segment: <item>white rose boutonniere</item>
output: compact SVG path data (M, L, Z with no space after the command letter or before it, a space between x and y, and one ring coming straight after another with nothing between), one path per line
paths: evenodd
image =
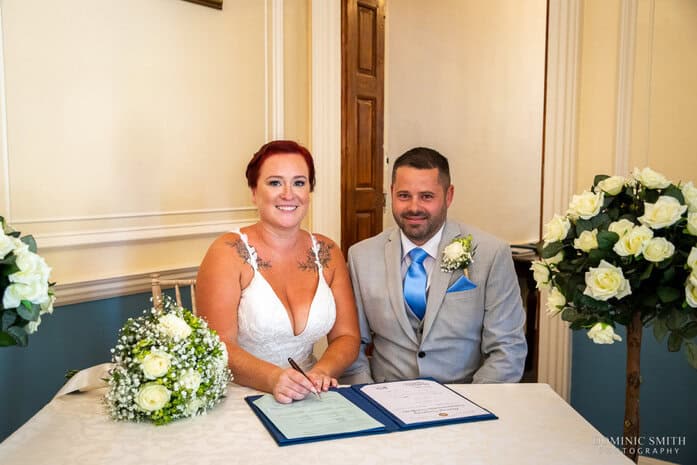
M441 260L441 270L445 272L451 272L460 269L462 269L465 276L469 278L467 269L470 264L473 263L474 249L475 249L472 244L472 235L467 235L469 236L455 238L449 245L444 248Z

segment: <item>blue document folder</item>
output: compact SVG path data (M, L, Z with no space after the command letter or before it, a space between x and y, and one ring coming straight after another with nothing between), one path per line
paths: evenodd
M412 380L397 382L379 383L368 385L363 384L331 389L350 401L355 407L366 413L380 424L379 426L350 432L334 433L319 433L298 437L288 438L283 433L274 423L254 402L262 396L258 395L245 397L245 400L280 447L283 446L301 443L357 436L388 433L395 431L477 421L497 419L496 415L472 402L449 388L431 379L422 380L433 383L446 390L450 397L456 396L477 407L478 411L476 415L469 415L452 418L443 413L445 416L423 421L405 421L399 412L391 411L370 395L365 393L362 387L371 385L371 389L411 382L420 380ZM418 405L414 410L428 410L429 405Z

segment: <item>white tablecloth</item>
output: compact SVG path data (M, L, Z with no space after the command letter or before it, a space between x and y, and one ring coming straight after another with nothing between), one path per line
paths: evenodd
M498 420L451 425L384 434L340 439L281 447L277 445L242 398L256 391L231 384L226 399L205 416L182 420L160 427L149 424L114 422L106 415L103 401L104 389L58 396L0 445L0 465L36 464L104 465L167 464L171 465L240 464L356 465L365 464L448 464L565 465L632 464L620 452L605 441L599 433L545 384L509 384L505 385L450 385L457 391L496 414Z

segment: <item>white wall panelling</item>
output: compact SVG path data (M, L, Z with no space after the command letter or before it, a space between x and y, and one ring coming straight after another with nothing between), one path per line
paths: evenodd
M551 0L549 4L547 82L547 97L545 131L545 154L543 184L542 221L546 222L557 212L565 211L575 185L576 142L577 88L581 10L580 0ZM538 380L549 384L559 395L568 401L570 393L570 372L571 356L570 333L567 323L558 318L550 318L542 309L539 321L539 341ZM546 308L544 296L540 303L540 309Z
M340 179L341 175L341 2L333 1L313 0L311 13L312 19L312 44L311 143L316 166L317 187L313 197L311 225L312 229L331 238L337 243L341 244L341 211L337 206L341 204Z
M617 127L615 159L615 175L629 175L632 123L632 112L634 67L636 47L636 37L638 0L622 0L621 9L619 64L618 75L617 118Z
M149 141L158 135L152 131L162 129L164 134L188 134L223 163L232 163L234 176L263 138L284 136L284 5L282 0L236 4L219 12L183 2L144 3L130 0L111 5L109 13L117 16L109 21L86 0L69 0L60 11L82 11L78 21L96 25L80 34L66 29L51 29L52 3L46 2L46 12L36 14L37 22L49 24L49 34L56 34L61 47L79 40L82 45L51 65L67 77L76 71L68 64L72 62L87 66L85 79L73 85L69 79L47 87L63 105L64 119L54 120L60 138L86 150L82 158L88 167L79 166L88 182L97 178L89 169L90 145L94 140L102 147L125 156L117 167L144 176L158 156L177 164L188 158L182 176L204 169L196 160L200 146L178 147L185 156L150 152L135 138L108 138L86 132L69 117L76 105L81 112L96 102L105 112L94 116L104 128L112 127L104 116L115 115L112 126L126 121L134 126L124 128ZM173 274L188 273L200 262L205 243L224 231L256 222L256 212L244 185L228 177L220 182L230 182L240 195L220 197L205 193L217 184L199 183L192 188L170 187L173 191L159 191L158 182L151 183L148 195L159 195L161 209L157 209L157 197L139 200L136 193L148 186L125 178L111 177L110 199L125 198L123 205L98 203L99 208L46 208L51 205L66 207L65 199L73 194L77 205L92 193L64 183L65 191L52 196L50 192L40 198L44 206L39 208L20 192L31 180L19 162L23 156L13 143L26 138L32 122L25 105L26 85L19 80L39 74L17 59L21 52L37 46L19 40L34 33L24 20L32 12L23 3L0 3L0 183L0 213L19 231L36 236L40 251L54 268L52 279L57 280L58 305L148 290L147 269ZM156 92L151 106L147 94L126 102L115 100L109 86L118 94L125 85L139 91L170 70L176 71L173 87L160 94ZM121 54L129 31L145 39L143 47L172 54L137 52L130 56ZM189 98L175 86L192 87L214 103L203 108L200 120L195 112L186 118L188 108L198 109L195 96ZM156 11L162 18L156 30L137 20L119 29L120 17L143 17ZM82 262L106 260L91 278L75 272ZM190 238L197 251L188 259L170 260L167 244L171 243L173 255L184 253ZM254 105L233 100L215 101L240 92L254 95ZM222 94L209 84L223 83L229 72L237 79ZM101 73L112 68L112 62L135 66L130 72L115 68L105 81ZM237 131L232 147L218 143L229 130ZM178 68L199 61L213 64L205 69ZM95 64L80 60L100 52L105 59ZM181 99L174 102L156 100L169 92ZM235 58L260 57L230 64L230 50ZM31 170L50 170L42 161ZM81 158L63 159L65 167ZM45 153L46 160L56 159L57 153ZM53 25L67 20L59 14ZM169 124L171 115L173 123L186 122L184 127ZM149 102L145 109L132 102ZM181 169L164 164L158 169ZM45 69L37 57L36 69ZM228 56L227 63L217 60L221 56ZM157 171L148 174L157 182ZM106 24L108 31L101 30L98 24ZM158 114L162 107L173 111ZM155 128L146 124L157 120ZM161 255L161 263L152 250Z

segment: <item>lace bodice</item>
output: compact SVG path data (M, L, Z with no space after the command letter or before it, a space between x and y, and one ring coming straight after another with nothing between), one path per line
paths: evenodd
M315 237L311 235L314 254L319 276L318 283L311 305L306 326L300 334L295 335L286 309L270 285L257 268L257 252L249 243L246 235L235 229L249 252L249 263L254 270L254 275L248 286L242 290L238 311L238 346L257 357L281 367L288 367L287 357L292 357L304 369L309 369L316 361L312 354L314 343L327 334L333 326L336 318L336 308L332 292L325 280L319 257L319 246Z

